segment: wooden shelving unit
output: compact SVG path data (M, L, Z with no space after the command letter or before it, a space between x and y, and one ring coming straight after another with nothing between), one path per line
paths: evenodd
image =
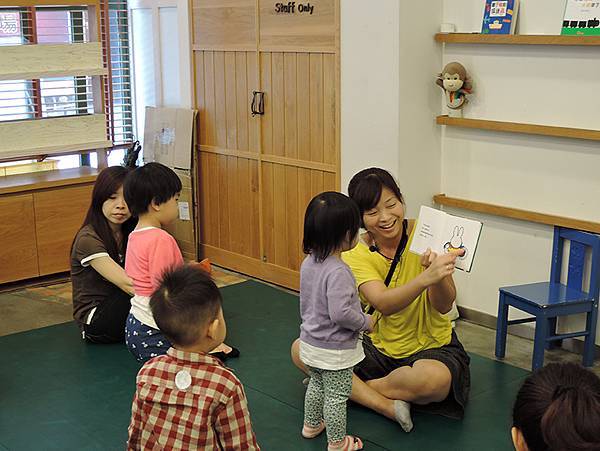
M93 76L108 75L108 70L103 67L101 42L97 41L85 43L20 45L3 47L0 57L0 80L22 80L74 76Z
M560 226L597 233L600 233L600 223L572 218L559 216L519 209L452 197L449 197L444 194L433 195L434 202L440 205L448 206L498 216L554 226Z
M494 35L475 33L437 33L434 38L438 42L460 44L483 44L516 45L546 45L569 46L600 46L600 36L573 36L551 35Z
M436 117L436 124L443 125L461 127L466 128L528 134L577 139L581 139L595 141L600 141L600 130L594 130L552 126L541 125L511 122L495 121L466 118L452 118L445 115L441 115Z

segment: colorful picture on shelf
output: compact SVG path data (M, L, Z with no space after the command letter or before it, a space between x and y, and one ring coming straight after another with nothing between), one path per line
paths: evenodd
M567 0L562 26L561 35L580 35L585 36L589 35L596 36L600 35L600 1L578 0Z
M486 0L485 5L482 24L482 34L514 34L516 23L519 4L519 0Z

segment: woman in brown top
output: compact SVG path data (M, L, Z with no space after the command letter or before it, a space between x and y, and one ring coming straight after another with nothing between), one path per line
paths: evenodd
M123 268L128 235L135 226L136 220L132 218L123 196L123 183L129 169L119 166L105 168L98 176L92 194L92 201L82 226L74 239L71 250L71 274L73 294L73 316L78 323L82 332L82 338L95 343L123 342L125 321L130 309L130 299L133 294L133 284Z

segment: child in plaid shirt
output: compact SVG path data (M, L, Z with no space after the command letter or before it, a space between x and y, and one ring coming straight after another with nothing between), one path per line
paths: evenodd
M216 358L207 353L225 340L226 331L220 292L209 276L197 267L188 265L166 272L158 289L150 298L150 308L158 326L172 344L166 355L158 356L146 362L137 375L137 388L132 407L132 416L129 428L128 450L161 449L259 450L251 423L245 395L242 385L235 375Z

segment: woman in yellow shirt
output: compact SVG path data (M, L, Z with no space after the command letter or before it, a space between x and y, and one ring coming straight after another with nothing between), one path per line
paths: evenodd
M412 427L410 407L455 418L463 418L470 386L469 358L452 329L450 321L445 314L451 310L456 294L453 276L456 254L437 255L428 251L423 257L408 252L414 231L414 221L406 221L403 197L395 180L386 170L372 167L359 172L349 181L348 194L358 204L366 233L362 234L359 245L342 255L354 274L362 303L367 310L373 310L376 322L373 332L362 339L366 358L355 367L351 399L356 402L396 421L408 432ZM302 369L296 341L292 346L292 357L296 365Z

